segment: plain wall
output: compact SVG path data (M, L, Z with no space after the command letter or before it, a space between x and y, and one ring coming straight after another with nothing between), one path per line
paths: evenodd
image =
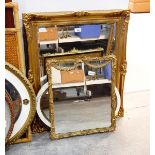
M148 57L146 60L146 55L149 55L149 49L148 51L149 41L148 43L149 35L149 31L148 27L149 19L149 14L131 14L131 19L130 19L128 35L127 44L127 60L128 64L127 69L127 73L125 83L125 92L129 92L149 89L149 61ZM99 1L93 0L43 0L14 0L14 2L18 2L19 8L19 15L21 20L22 18L22 13L25 12L47 12L66 11L70 11L91 10L99 10L120 9L128 9L128 0L97 0Z
M128 7L128 1L130 0L13 0L14 2L18 2L20 10L19 8L20 19L21 17L21 13L24 12L48 12L65 11L72 11L89 10L101 10L118 9L127 9Z
M127 47L127 62L128 62L126 79L125 84L125 91L136 91L150 89L150 70L151 54L153 51L151 50L150 41L150 36L151 30L152 30L150 26L151 24L150 14L144 13L140 13L142 14L131 14L131 15L128 32Z

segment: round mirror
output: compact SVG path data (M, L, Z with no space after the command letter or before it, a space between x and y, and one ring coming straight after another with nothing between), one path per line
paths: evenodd
M48 95L48 83L47 83L43 85L39 91L37 95L37 112L39 116L43 123L49 127L50 127L49 112L49 106L48 102L49 104Z
M36 99L34 91L31 84L23 74L13 66L7 63L6 62L5 69L5 86L8 93L12 101L12 103L11 103L14 109L13 111L14 113L14 127L11 135L9 139L9 143L13 143L14 142L23 135L31 123L35 114L35 107Z
M49 108L49 100L48 87L48 83L47 83L43 85L39 91L37 95L37 112L39 116L43 123L49 127L50 127L50 119L49 115L50 117ZM116 100L117 106L115 112L116 117L120 108L120 95L117 88L115 87Z

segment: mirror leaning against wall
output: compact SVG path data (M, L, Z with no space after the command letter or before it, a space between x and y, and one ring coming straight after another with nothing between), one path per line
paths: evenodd
M98 62L92 59L109 56L114 54L117 60L116 71L116 79L114 83L115 87L114 86L115 93L114 93L116 105L113 112L118 116L123 116L124 112L123 103L123 95L124 83L126 68L126 57L125 50L127 29L129 17L129 10L110 10L106 11L84 11L80 12L38 13L23 13L23 22L27 38L28 48L28 55L29 59L27 67L27 73L35 91L37 96L37 112L41 120L45 126L45 131L47 126L51 128L51 132L55 132L55 138L68 136L68 133L76 132L82 130L84 135L84 132L90 129L107 127L110 123L110 109L107 108L108 117L104 117L104 121L107 121L107 125L102 122L100 126L93 127L93 123L82 128L82 123L75 126L69 124L67 129L63 127L59 122L68 120L61 120L61 118L55 114L55 119L51 119L52 115L51 109L55 110L58 105L67 107L73 103L78 103L72 105L85 105L89 102L93 101L97 104L98 99L105 99L105 95L110 104L110 93L112 90L112 83L110 78L106 76L106 68L112 75L112 68L111 63L105 64L105 60ZM52 66L51 68L53 87L50 94L49 90L49 75L46 69L46 65L49 62L55 62L58 66ZM44 131L43 127L39 127L40 121L35 120L40 131ZM51 94L53 94L53 108L49 107L51 106ZM58 136L59 133L66 134L65 136ZM85 58L93 58L87 62ZM74 118L73 111L72 116L73 117L67 116L67 118ZM60 69L62 68L67 68L66 70ZM89 122L87 119L83 122ZM33 126L35 131L37 127ZM86 133L92 133L92 130ZM94 67L96 64L99 68ZM81 100L85 104L81 104ZM81 116L84 117L84 116L81 112ZM54 123L50 120L55 120ZM97 117L100 119L101 115ZM69 60L71 62L65 62ZM70 81L71 78L74 81ZM70 122L74 120L69 120Z
M47 63L48 83L48 92L44 93L49 97L49 112L47 108L42 106L42 110L45 116L50 119L51 131L51 138L55 139L73 136L82 135L101 132L112 131L114 130L116 125L115 114L116 106L115 83L115 78L116 60L114 56L104 56L106 57L89 58L81 59L77 60L71 59L63 61L53 61L49 60ZM60 79L57 78L59 73ZM107 72L108 69L111 72Z
M120 100L121 104L119 109L118 116L124 116L123 99L124 82L126 70L126 36L128 27L128 23L130 15L130 10L102 10L100 11L92 11L70 12L60 12L54 13L50 12L44 13L43 12L37 13L23 13L23 23L27 38L28 47L26 50L27 55L29 60L27 62L27 73L30 80L37 95L39 91L47 81L46 63L48 59L68 59L88 57L99 57L111 54L115 55L117 59L116 86L119 90L120 96Z
M82 59L82 57L99 57L114 53L115 39L115 33L117 32L113 30L117 28L115 23L110 24L104 23L106 24L92 24L74 25L62 26L56 25L48 27L42 27L44 26L38 28L38 39L40 64L40 68L41 74L40 72L41 80L41 84L42 86L37 96L37 112L39 116L43 123L49 127L51 126L49 115L49 102L48 85L44 79L46 79L46 69L45 65L48 60L74 58L78 58ZM91 68L86 64L82 63L77 67L82 68L78 70L79 75L75 73L71 76L75 77L80 78L84 77L91 78L91 74L96 74L97 79L102 78L99 80L103 86L91 88L91 84L89 81L88 88L93 89L102 89L104 92L100 91L101 97L103 92L110 95L110 85L108 80L102 80L103 73L105 76L109 76L110 81L110 74L111 70L110 68L110 64L105 67L105 69L101 68L97 69ZM72 95L77 98L76 93L77 89L79 93L83 91L83 97L85 97L84 93L85 94L90 91L86 91L87 83L86 85L83 80L80 85L75 85L75 83L70 84L70 88L65 89L65 85L64 88L59 87L54 89L54 95L57 96L54 100L57 100L57 97L60 98L66 93L66 102L72 98ZM52 66L52 73L53 71L52 78L55 83L66 83L67 78L63 78L68 76L67 72L58 70ZM63 66L71 66L75 64L69 63L60 64ZM114 89L117 91L117 100L119 100L117 103L120 103L119 95L117 88ZM94 61L96 62L89 62L95 64L100 62ZM73 92L71 91L75 92L71 95L69 92ZM84 76L85 73L88 76ZM118 105L118 110L120 105ZM67 111L67 106L66 109Z
M33 89L32 86L26 77L17 69L12 65L8 63L6 63L5 66L5 94L6 104L8 108L6 108L6 113L5 117L6 123L6 131L5 129L7 140L7 144L11 144L13 143L23 135L28 128L32 121L34 117L36 109L36 97Z

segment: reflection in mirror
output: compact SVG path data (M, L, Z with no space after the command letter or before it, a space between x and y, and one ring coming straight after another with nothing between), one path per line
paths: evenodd
M110 34L114 37L114 32L113 28L114 24L108 24L105 23L101 24L95 24L75 25L69 25L65 26L61 25L56 25L48 27L39 27L38 32L38 40L40 59L40 65L41 77L45 75L45 58L53 56L58 56L71 55L83 53L87 54L94 53L99 53L101 57L102 56L106 54L108 43L111 39Z
M14 118L15 122L16 122L21 112L22 104L22 102L21 97L19 93L15 87L15 86L11 84L8 80L5 80L5 88L7 92L7 93L10 97L10 99L12 102L10 103L14 104L11 106L13 106L14 114Z
M85 130L92 129L110 127L111 125L111 62L108 62L96 60L92 60L85 63L83 62L77 67L71 70L65 70L61 71L53 67L52 68L52 79L54 111L55 117L55 129L56 133L64 133L73 132L81 130ZM57 77L61 77L58 81Z
M115 50L116 40L116 23L112 24L111 23L109 30L109 36L107 46L106 52L107 56L109 54L114 54Z
M11 124L11 111L7 102L5 100L5 119L6 123L5 132L5 139L7 137Z
M47 121L50 121L49 114L49 98L48 89L46 89L44 93L42 95L40 101L40 108L42 113L46 120L47 118Z
M54 68L58 70L61 70L62 68L68 70L74 69L76 66L76 69L81 69L82 67L82 63L78 62L74 61L76 62L65 62L61 61L60 63L54 64L52 69L54 69Z
M12 102L9 94L5 91L5 143L7 143L9 138L10 138L14 125L14 119L13 104L10 102Z
M114 25L114 39L113 44L113 48L115 51L116 41L116 22Z

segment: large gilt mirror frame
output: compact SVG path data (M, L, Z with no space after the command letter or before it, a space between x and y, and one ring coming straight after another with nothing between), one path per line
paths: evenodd
M46 64L46 68L48 77L48 87L49 101L50 119L51 124L50 137L52 139L58 139L70 137L74 136L87 135L96 133L100 133L114 131L116 127L116 118L115 114L116 106L115 84L115 74L117 61L116 63L116 57L113 55L107 55L109 56L99 57L86 57L82 59L71 59L61 60L49 59ZM52 67L53 67L61 71L70 71L75 69L79 63L83 63L89 65L90 67L98 69L103 67L109 63L110 62L111 64L111 98L111 121L110 126L95 128L91 129L79 130L70 132L62 133L56 133L56 128L55 124L56 124L55 118L55 114L56 112L54 108L54 100L52 76ZM72 66L66 67L59 65L62 64L69 63L73 63L74 61L74 65ZM101 64L93 64L89 63L92 61L96 61L105 62Z
M117 65L116 74L116 86L119 91L121 98L121 104L118 116L124 116L123 99L124 83L126 72L127 65L126 58L126 45L127 35L128 23L130 15L130 11L128 10L111 10L103 11L99 10L101 11L90 11L72 12L68 12L46 13L23 13L23 20L24 28L26 32L28 47L28 56L29 62L28 67L27 74L31 83L33 84L35 92L37 93L39 91L40 87L40 74L38 44L38 38L37 33L40 26L66 25L86 24L103 23L107 23L111 24L116 23L116 41L114 54L115 54L118 61ZM110 43L108 43L109 47Z

